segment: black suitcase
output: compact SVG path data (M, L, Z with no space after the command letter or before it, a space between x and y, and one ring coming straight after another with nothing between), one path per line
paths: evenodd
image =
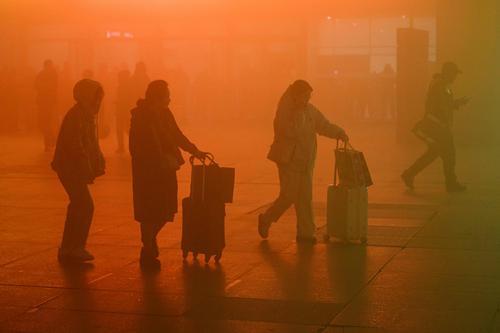
M188 253L192 251L194 259L200 253L205 255L205 262L209 262L212 256L215 256L215 261L218 262L220 261L225 244L225 203L218 201L211 201L207 200L202 203L193 201L191 197L183 198L182 204L183 212L182 237L181 247L183 252L183 257L187 259Z

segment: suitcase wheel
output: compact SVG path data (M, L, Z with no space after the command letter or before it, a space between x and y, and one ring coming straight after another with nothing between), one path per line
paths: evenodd
M186 259L188 257L189 251L188 250L184 250L182 251L183 257L183 259Z
M222 256L222 252L218 252L215 256L215 262L218 263L219 263Z
M205 254L205 263L208 264L212 256L211 254Z

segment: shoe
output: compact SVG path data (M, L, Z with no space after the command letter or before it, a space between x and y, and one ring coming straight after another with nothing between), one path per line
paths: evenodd
M58 260L61 262L82 262L91 261L95 259L95 257L89 252L85 249L77 249L69 250L59 249L58 256Z
M302 236L297 236L296 238L296 242L298 243L302 243L311 244L313 245L317 243L317 241L316 237L313 236L309 237Z
M160 269L161 267L161 262L157 259L154 256L154 254L142 248L141 250L140 259L140 265L141 269L149 271L155 271Z
M466 191L467 188L464 185L457 182L453 182L455 183L447 184L446 188L447 192L452 193L462 192Z
M410 175L409 175L406 171L401 174L401 178L406 186L406 187L410 189L414 189L414 177Z
M269 222L265 221L264 216L264 214L260 214L258 218L258 232L260 236L264 239L267 239L269 235L269 231L271 224L271 222Z

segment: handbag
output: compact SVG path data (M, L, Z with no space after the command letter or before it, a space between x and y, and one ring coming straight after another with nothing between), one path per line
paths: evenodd
M412 130L413 133L420 139L424 141L429 144L437 143L443 141L444 133L448 132L447 126L442 123L438 118L431 114L427 113L422 120L416 123Z
M337 145L335 151L336 164L338 165L339 184L343 186L354 187L362 186L367 187L373 185L373 181L365 158L363 153L354 149L349 143L345 142L343 149L339 147L339 142L337 139Z
M226 203L232 203L233 201L235 178L235 168L221 167L216 163L212 154L207 154L206 158L198 159L201 163L199 164L195 164L196 157L192 156L190 158L190 163L192 167L191 178L191 189L190 198L196 203L211 201Z

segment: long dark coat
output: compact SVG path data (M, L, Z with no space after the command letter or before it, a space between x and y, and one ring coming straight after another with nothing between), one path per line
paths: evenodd
M134 215L137 221L143 223L160 223L172 221L178 207L177 192L177 183L176 172L184 162L179 148L194 154L197 150L195 145L189 141L179 128L171 111L167 107L156 111L150 106L146 100L139 100L136 108L131 111L132 115L129 139L129 146L132 159Z

